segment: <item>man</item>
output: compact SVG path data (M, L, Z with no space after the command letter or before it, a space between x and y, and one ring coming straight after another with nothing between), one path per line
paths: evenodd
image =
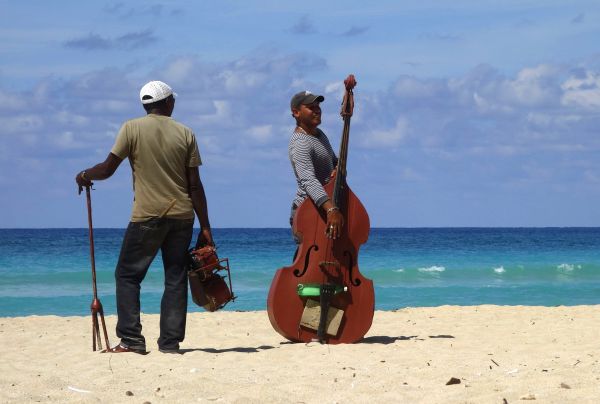
M161 302L159 350L165 353L177 353L185 335L187 307L187 279L186 266L187 252L193 232L194 213L198 216L201 228L197 244L213 244L207 209L206 199L198 168L201 160L193 131L172 119L176 95L168 85L160 81L152 81L141 87L140 98L147 115L124 123L106 160L77 174L76 179L80 192L84 186L91 186L93 180L103 180L111 176L125 158L129 158L133 176L134 198L131 220L127 228L115 272L118 321L116 331L122 342L107 351L115 353L130 352L146 354L146 345L140 321L140 285L159 248L162 252L165 280L165 287Z
M327 236L334 239L339 237L344 221L343 216L339 210L332 202L322 186L328 183L333 174L338 161L326 135L318 127L321 122L321 112L320 103L324 101L324 96L316 95L308 91L302 91L293 96L290 103L292 115L296 121L296 127L289 142L288 153L296 177L297 185L296 195L293 201L290 222L292 226L296 210L305 199L310 197L317 207L325 212L327 217Z

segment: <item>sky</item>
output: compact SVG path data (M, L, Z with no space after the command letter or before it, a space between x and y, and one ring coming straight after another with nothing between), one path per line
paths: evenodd
M226 1L0 1L0 228L50 228L87 227L86 198L78 195L74 177L80 171L106 159L122 122L145 114L138 97L141 86L149 80L165 80L178 94L173 118L194 129L203 161L200 172L207 196L212 227L286 227L296 184L286 150L294 125L288 106L292 94L306 89L324 95L322 128L337 151L342 130L339 109L346 75L356 75L355 109L351 124L347 182L368 210L372 227L451 227L600 226L600 4L597 0L443 1ZM92 197L95 227L125 227L130 217L133 196L129 164L123 163L111 179L96 182Z

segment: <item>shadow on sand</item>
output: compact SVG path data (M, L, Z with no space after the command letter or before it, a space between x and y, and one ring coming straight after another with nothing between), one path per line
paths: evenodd
M383 344L385 345L394 343L397 341L403 341L413 339L418 336L398 336L394 337L388 336L371 336L365 338L360 341L360 343L375 344Z
M219 349L213 348L200 348L182 349L178 351L183 354L189 352L201 351L209 353L214 353L214 354L230 352L249 353L256 353L261 351L276 348L268 345L262 345L264 346L252 347L240 347Z

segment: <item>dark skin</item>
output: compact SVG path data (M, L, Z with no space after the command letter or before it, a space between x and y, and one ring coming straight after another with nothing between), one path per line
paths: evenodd
M188 187L188 193L190 196L194 210L199 220L201 228L197 244L200 245L214 245L207 210L207 202L203 186L200 177L198 167L187 167L186 172ZM75 179L79 188L79 193L81 193L84 187L92 186L94 180L103 180L112 176L123 160L110 152L105 161L83 171L77 174ZM162 106L145 111L149 114L161 115L170 117L173 111L175 103L175 100L171 95Z
M298 128L302 129L307 134L313 136L317 136L317 129L321 122L321 109L318 101L313 103L300 105L299 108L292 108L292 115L296 120ZM341 235L341 230L344 224L344 218L342 214L338 209L329 211L327 214L327 228L326 233L329 238L336 239ZM326 213L329 209L334 207L333 202L329 199L319 207ZM332 178L335 174L335 168L331 174Z

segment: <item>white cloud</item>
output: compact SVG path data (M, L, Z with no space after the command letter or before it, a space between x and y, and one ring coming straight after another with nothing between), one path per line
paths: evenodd
M267 79L267 75L260 72L256 72L252 73L248 72L242 72L227 70L221 73L219 78L223 80L225 89L230 93L247 92L263 85Z
M496 112L505 113L509 113L513 112L513 108L507 105L495 102L484 97L475 92L473 95L473 99L478 111L484 113L492 113Z
M386 130L374 130L367 134L363 141L363 145L370 148L389 147L397 147L408 134L409 126L408 120L404 117L399 117L396 122L394 127Z
M512 80L508 80L505 84L506 96L511 100L517 104L531 106L544 104L550 102L557 101L555 96L557 88L552 84L559 72L555 67L546 65L540 65L533 68L523 68L517 75L516 79Z
M205 151L209 153L218 154L222 151L221 143L219 137L215 136L206 135L203 133L197 135L197 141L199 145L199 149L202 156Z
M170 81L174 83L182 83L186 79L187 79L195 67L193 59L187 57L183 58L179 58L175 60L168 65L165 70L165 75L168 79Z
M339 94L343 95L345 90L345 87L343 81L335 81L337 82L330 83L325 86L325 94Z
M419 79L409 76L401 76L396 82L394 86L394 95L401 97L426 99L430 99L433 97L439 96L441 88L444 85L438 81Z
M600 108L600 73L587 71L584 78L574 77L569 77L561 86L564 92L562 99L562 104L569 106L580 106L589 109L596 109Z
M55 144L60 148L65 149L77 149L83 146L81 143L76 141L73 132L67 131L60 134L53 139Z
M451 154L474 150L511 154L510 144L515 143L521 151L541 140L535 134L541 134L548 148L553 143L564 145L571 142L586 143L583 139L572 139L573 133L587 134L596 127L588 109L600 106L599 74L593 70L579 69L577 74L562 76L566 69L548 65L541 65L522 69L512 77L505 77L491 67L482 65L462 76L447 79L433 78L420 78L404 75L394 81L387 92L360 91L356 96L357 107L352 130L360 135L354 146L368 149L391 150L402 145L417 147L422 153L427 148ZM320 68L325 62L311 56L259 51L223 64L210 66L191 56L178 58L147 76L153 79L160 70L177 83L178 91L185 94L176 105L175 118L188 125L202 137L206 137L205 150L244 150L257 146L239 141L241 133L264 146L281 142L280 136L274 136L274 128L288 128L292 125L287 108L292 93L307 86L316 92L321 89L330 101L341 100L344 85L340 79L322 84L307 81L297 69L309 67ZM42 140L54 133L95 133L100 135L78 139L92 149L111 146L115 134L124 120L144 114L136 97L140 79L132 80L127 70L103 69L66 82L47 79L34 86L28 98L7 90L0 90L15 109L4 117L0 134L31 132ZM340 123L336 107L324 117L324 124L336 140L329 126ZM60 94L56 104L47 104L48 94Z
M264 125L252 126L247 132L252 138L259 142L264 143L270 140L273 134L273 125Z
M214 107L214 113L208 114L203 114L199 115L194 119L196 124L201 125L217 125L221 124L226 125L230 124L234 118L233 113L230 102L223 100L214 100L212 103Z

